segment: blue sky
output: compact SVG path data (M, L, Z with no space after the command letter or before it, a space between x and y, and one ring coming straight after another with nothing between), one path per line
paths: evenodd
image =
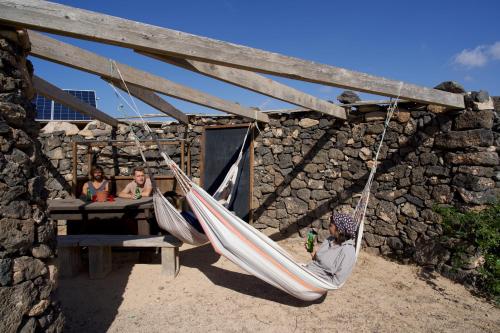
M259 1L244 1L215 0L207 1L123 1L67 0L59 3L234 43L266 50L375 75L430 87L446 80L457 80L468 90L487 90L492 95L500 95L500 1L396 1ZM288 104L136 54L128 49L57 36L56 38L93 51L99 54L156 74L171 80L244 105L272 109L294 107ZM110 87L96 76L31 57L37 74L62 88L96 90L99 108L109 114L118 117L124 115L117 110L119 103ZM331 87L274 77L278 81L323 99L333 100L342 90ZM165 96L165 99L186 113L218 113L213 110ZM141 113L158 113L153 109L139 102ZM385 99L381 97L362 94L363 99Z

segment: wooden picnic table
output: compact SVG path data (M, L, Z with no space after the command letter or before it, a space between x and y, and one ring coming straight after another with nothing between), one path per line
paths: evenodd
M115 198L114 201L98 202L87 202L76 198L58 199L48 200L48 214L50 218L54 220L81 221L84 223L89 220L94 220L98 219L105 220L111 219L132 218L137 220L137 235L151 235L151 227L149 221L154 215L153 197L145 197L136 200L120 198Z

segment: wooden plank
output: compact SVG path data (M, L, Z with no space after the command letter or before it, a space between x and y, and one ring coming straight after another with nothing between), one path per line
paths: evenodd
M143 198L134 200L122 198L115 198L113 202L86 202L78 198L71 198L47 200L48 208L49 213L55 212L72 211L80 212L84 213L86 211L100 211L123 210L140 210L153 207L153 197L143 197Z
M201 105L221 111L265 122L269 122L268 116L261 112L244 107L236 103L225 100L205 93L170 81L165 79L120 63L115 63L121 73L125 82L160 93L183 100ZM30 31L29 34L32 45L31 54L43 59L58 63L101 76L114 81L121 81L120 77L116 69L112 64L112 60L80 48L61 42L49 37Z
M79 246L79 243L81 239L80 235L58 235L57 238L57 246L60 247L72 247Z
M87 155L86 153L87 159L87 179L92 179L91 171L92 167L92 147L89 145L87 148Z
M163 236L130 235L80 235L79 246L104 246L127 247L178 247L182 245L180 241L174 237L169 235Z
M3 0L0 6L0 22L7 24L23 27L117 45L152 53L169 55L265 73L306 81L366 92L386 96L395 97L399 94L402 99L457 108L464 108L464 98L460 95L406 83L400 88L400 81L392 80L346 69L304 60L266 51L190 34L67 6L38 0Z
M166 248L164 246L161 250L161 259L162 267L161 274L169 278L175 278L179 271L179 247L170 248Z
M88 246L89 270L89 275L90 279L101 279L107 276L111 272L112 268L112 254L110 246Z
M137 234L140 235L151 235L151 227L149 223L148 218L149 213L148 210L145 210L145 218L141 219L136 219L137 221Z
M187 59L186 60L168 56L138 51L138 53L196 72L255 92L286 102L300 106L342 119L346 119L346 114L345 109L332 103L320 99L278 82L271 79L247 70L234 68Z
M77 187L77 177L78 179L77 172L78 155L77 152L77 142L72 142L72 192L76 198L79 195L76 193Z
M55 220L79 221L94 220L94 219L103 221L102 224L107 222L103 220L118 219L126 217L131 217L135 219L145 219L146 217L144 213L140 212L136 214L136 211L124 210L118 210L113 212L105 211L81 212L79 213L75 211L57 212L50 213L50 217Z
M42 95L48 98L58 102L79 112L97 119L101 121L114 127L118 127L118 121L112 117L99 110L57 87L37 76L33 76L33 85L38 94Z
M131 94L132 95L145 103L170 116L176 119L185 124L189 123L189 117L169 103L153 92L149 90L143 88L132 84L126 84ZM127 92L124 84L120 81L111 81L104 79L111 83L125 92Z
M395 101L393 100L367 100L363 101L360 101L352 103L346 104L340 104L341 107L362 106L369 105L388 105L393 103ZM403 103L408 102L408 101L400 99L398 102L399 103Z
M82 263L80 253L80 248L78 245L74 246L62 246L58 243L58 250L57 248L58 258L58 264L59 274L62 278L69 277L73 277L77 275L81 271L82 267Z

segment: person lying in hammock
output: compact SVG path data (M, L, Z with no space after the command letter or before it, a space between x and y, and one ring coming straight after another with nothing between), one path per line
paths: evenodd
M338 286L342 285L346 281L354 266L355 262L355 237L357 226L353 218L347 214L333 213L329 227L330 236L325 240L319 248L311 253L313 261L306 265L305 267L314 274L323 279Z
M205 233L200 223L196 217L191 211L183 210L180 213L188 223L192 226L199 232L203 234L205 234Z
M196 216L192 212L187 204L185 200L185 198L183 198L179 200L179 197L175 198L171 196L168 196L167 199L177 210L186 221L199 232L203 234L205 234L205 233L201 225Z

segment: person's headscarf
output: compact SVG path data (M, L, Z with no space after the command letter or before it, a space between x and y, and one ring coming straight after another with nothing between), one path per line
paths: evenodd
M332 216L331 221L337 228L339 231L347 235L351 236L355 236L357 228L357 224L352 217L352 216L346 214L338 213L334 213Z

